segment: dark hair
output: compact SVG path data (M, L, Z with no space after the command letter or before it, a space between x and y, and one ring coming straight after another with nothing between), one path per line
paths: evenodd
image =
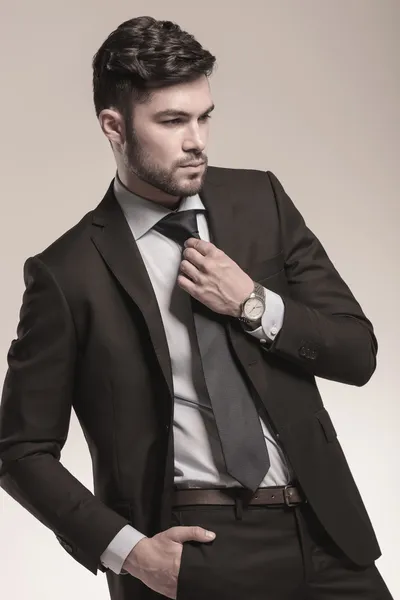
M113 107L120 111L124 117L129 119L133 102L142 102L148 99L153 89L193 80L202 75L210 76L214 67L215 57L201 46L194 36L184 31L176 24L170 21L162 21L149 17L138 17L123 23L108 36L93 58L93 91L96 114L105 108Z

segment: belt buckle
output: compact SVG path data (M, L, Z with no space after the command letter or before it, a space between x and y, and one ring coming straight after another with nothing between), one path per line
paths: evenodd
M283 493L284 501L286 506L291 507L297 506L300 503L297 501L292 502L291 499L291 488L294 487L290 485L286 485L284 488Z

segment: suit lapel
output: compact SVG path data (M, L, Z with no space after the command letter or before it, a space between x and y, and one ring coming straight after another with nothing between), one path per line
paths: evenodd
M217 247L225 252L230 257L237 262L240 257L240 248L238 245L238 236L237 225L234 218L234 200L231 195L228 195L227 188L222 185L218 179L214 177L214 170L210 167L208 176L201 193L201 198L207 210L207 217L210 234L210 239Z
M141 312L145 320L156 355L171 394L173 396L173 384L171 360L164 328L156 297L142 257L126 220L113 192L113 184L111 184L104 198L93 213L91 239L113 275ZM224 197L224 191L211 166L201 194L201 198L206 208L211 240L234 260L238 262L240 250L234 217L234 203L232 197Z
M112 183L103 200L93 213L92 230L91 238L102 257L116 279L140 310L145 320L155 352L170 392L173 397L173 384L171 363L167 341L156 297L138 247L133 237L127 222L113 192L113 185Z

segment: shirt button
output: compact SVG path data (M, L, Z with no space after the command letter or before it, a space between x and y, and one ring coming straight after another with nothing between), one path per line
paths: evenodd
M260 342L263 344L266 344L267 342L267 340L263 338L261 340L260 338Z
M270 334L271 332L271 335L275 336L278 332L278 330L276 326L273 326L271 329Z

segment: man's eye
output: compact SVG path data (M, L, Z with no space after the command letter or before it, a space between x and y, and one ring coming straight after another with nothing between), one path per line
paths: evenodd
M201 121L208 121L206 120L211 119L211 114L207 114L205 115L204 115L201 117L200 118Z
M176 119L171 119L163 122L163 124L170 125L174 125L179 124L183 121L179 118L174 118Z

